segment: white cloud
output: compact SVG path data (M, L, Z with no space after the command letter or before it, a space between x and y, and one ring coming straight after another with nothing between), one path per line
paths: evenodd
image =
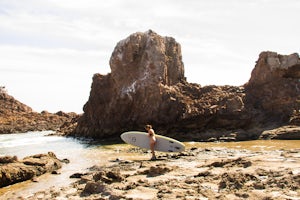
M174 37L181 45L186 74L189 81L198 83L202 85L213 84L221 85L225 84L240 85L248 81L250 74L261 51L269 50L284 54L299 52L299 42L300 29L298 25L300 1L296 0L281 1L277 0L268 1L258 0L247 1L243 0L215 0L211 1L199 0L171 0L144 2L137 0L113 0L109 1L89 0L28 0L24 1L16 0L0 0L0 79L12 94L37 110L46 109L54 112L58 109L80 111L89 94L92 75L97 72L104 74L110 71L108 64L110 56L117 42L138 31L145 31L152 29L161 35ZM24 87L31 88L29 93L24 91Z
M80 51L72 49L44 49L28 47L4 46L0 46L0 55L2 55L0 70L0 85L6 85L9 93L22 102L30 106L36 111L48 110L54 112L60 110L82 112L82 107L87 100L92 79L93 74L98 73L105 74L110 72L108 64L109 55L100 51Z

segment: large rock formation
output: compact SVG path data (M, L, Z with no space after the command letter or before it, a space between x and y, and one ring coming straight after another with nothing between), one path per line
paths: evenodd
M74 113L65 113L61 111L54 114L50 113L46 111L40 112L42 113L35 112L28 106L24 104L17 100L13 97L8 94L4 87L0 87L0 134L14 133L21 132L35 131L50 130L56 130L63 124L68 121L71 121L76 114Z
M115 48L110 60L110 64L112 72L105 76L98 74L94 74L92 87L89 100L84 107L84 115L79 121L76 133L82 133L86 136L99 137L103 137L117 133L124 130L137 128L148 122L162 124L173 123L181 112L177 106L181 106L171 94L172 90L171 86L184 81L184 68L181 59L180 45L172 38L166 37L164 38L151 31L144 33L137 33L133 34L126 39L119 42Z
M144 33L135 33L118 43L113 52L110 61L111 73L104 75L94 74L89 100L84 106L84 114L79 118L77 127L70 135L98 138L108 138L112 136L119 136L123 131L134 130L143 130L143 126L147 123L153 124L158 133L182 139L206 140L211 137L219 137L228 134L234 135L238 140L258 138L261 131L256 131L252 129L265 125L271 116L272 126L287 123L296 107L296 102L299 97L299 58L297 54L289 56L282 56L270 52L262 53L249 81L246 85L246 92L244 87L226 86L209 86L203 87L199 85L186 82L184 75L184 68L180 46L172 37L162 37L150 30Z

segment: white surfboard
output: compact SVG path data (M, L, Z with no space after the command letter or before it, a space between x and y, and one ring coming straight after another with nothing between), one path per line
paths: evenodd
M182 143L174 139L156 134L156 138L155 151L168 152L180 152L185 150L185 145ZM151 149L150 148L148 133L144 132L136 131L129 131L131 132L126 132L122 134L121 135L121 139L125 142L132 145L147 149Z

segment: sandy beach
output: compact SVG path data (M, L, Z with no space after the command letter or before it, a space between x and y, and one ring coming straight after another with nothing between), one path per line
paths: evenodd
M84 172L80 172L73 175L75 182L67 186L58 188L54 186L50 188L25 197L16 194L4 198L9 199L87 199L159 199L185 199L189 200L222 199L260 199L264 200L277 199L288 199L293 200L300 199L300 149L257 151L241 149L214 147L203 148L188 146L184 152L171 154L157 152L158 158L156 161L149 161L150 154L149 152L127 145L123 145L122 148L111 148L112 154L111 159L98 165L92 166Z

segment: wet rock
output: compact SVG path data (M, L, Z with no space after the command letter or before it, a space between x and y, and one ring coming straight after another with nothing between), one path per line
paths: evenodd
M252 180L256 181L258 180L256 176L250 174L238 173L225 173L221 175L221 180L219 184L219 189L227 189L231 190L236 189L240 189L244 187L245 183Z
M249 194L244 192L238 192L234 194L238 197L242 197L241 198L245 199L249 198Z
M288 188L292 190L298 190L300 187L300 175L293 175L290 173L287 174L286 172L282 171L270 171L268 174L268 178L266 181L266 187L273 187L282 188L280 189Z
M50 173L62 167L60 162L56 157L54 153L50 152L47 154L39 154L32 156L26 157L22 160L9 163L0 164L0 187L2 187L16 183L32 179L36 176L39 176L45 173Z
M62 173L56 170L55 170L50 173L56 175L58 175Z
M248 161L240 157L241 158L234 159L230 159L218 161L216 161L210 164L206 165L208 167L230 167L237 166L246 168L252 165L252 162L250 161Z
M119 170L114 170L110 171L100 171L94 174L93 177L94 180L97 181L101 180L102 181L106 183L110 184L114 182L122 182L120 181L124 180L124 176L122 175L121 174Z
M33 182L39 182L39 179L36 177L34 177L30 180Z
M18 159L17 156L2 156L4 157L0 157L0 164L5 164L10 163L17 162Z
M226 142L232 142L236 141L236 138L234 137L229 137L223 136L219 138L219 141Z
M291 126L284 126L277 128L269 130L264 131L261 135L260 138L263 139L271 139L288 140L299 140L300 138L300 126L295 126L289 125Z
M76 173L72 174L69 178L79 178L84 174L80 173Z
M70 163L70 160L65 158L66 159L59 160L63 163L68 164Z
M75 173L71 175L70 178L80 178L85 175L87 174L85 173Z
M103 193L108 191L108 190L105 184L101 182L97 182L91 181L86 183L85 187L82 192L85 195L90 194Z
M194 176L195 178L198 177L203 177L210 176L213 174L209 171L203 171L205 172L201 172Z
M142 174L147 174L147 176L152 177L153 177L157 176L162 175L169 172L173 170L173 169L167 166L163 165L155 165L157 166L152 166L148 169L142 172Z
M207 141L208 142L216 142L217 140L217 138L211 137L212 138L208 138Z

